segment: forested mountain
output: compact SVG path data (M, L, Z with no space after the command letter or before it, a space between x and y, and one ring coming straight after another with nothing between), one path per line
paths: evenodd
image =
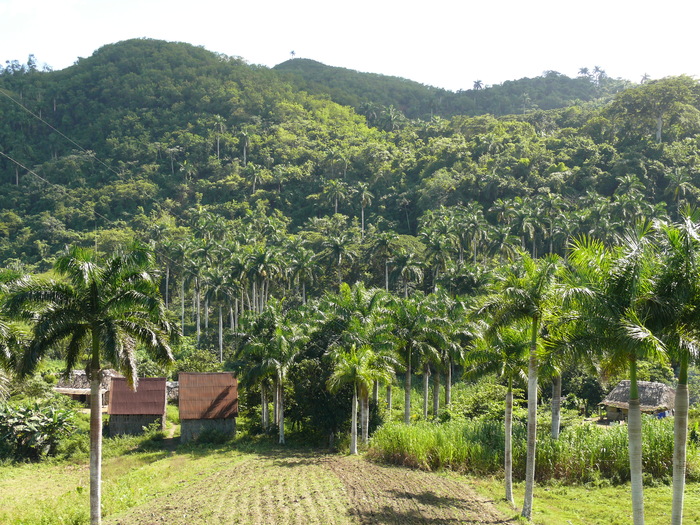
M343 68L328 66L312 60L295 58L274 66L274 70L286 73L285 77L297 87L315 95L325 95L338 104L351 106L360 113L366 116L370 124L388 125L382 117L382 111L391 108L410 119L429 119L435 116L449 118L458 115L474 116L488 114L498 116L523 113L539 109L545 110L561 108L606 97L629 86L629 82L607 77L603 69L597 68L593 72L583 67L578 78L570 78L555 71L547 71L538 77L507 81L500 85L486 86L481 80L474 80L471 89L454 92L421 84L402 78L369 73L363 73Z
M311 250L333 270L312 285L320 288L339 277L381 285L389 258L394 262L389 278L397 288L401 279L396 256L381 256L382 235L399 235L390 243L393 253L411 252L426 269L425 287L451 272L463 272L462 261L485 263L521 247L532 253L562 252L568 238L584 233L609 238L640 216L674 215L680 205L698 201L699 83L688 77L667 78L626 89L609 100L506 116L407 118L395 106L419 85L397 80L407 91L371 104L394 101L369 120L350 107L301 89L286 71L255 66L187 44L141 39L106 46L63 71L38 71L33 64L12 63L0 74L0 258L45 266L66 243L91 243L106 251L132 237L175 239L212 236L205 223L236 236L239 243L280 248L292 242ZM593 98L600 83L552 74L522 83L571 85L570 96ZM338 97L349 97L346 103L367 108L360 80L355 88L350 81ZM372 76L365 94L390 92L393 79ZM497 91L493 88L454 94L455 100ZM518 83L500 85L500 97ZM318 66L320 79L334 69ZM333 259L336 250L348 250L348 256ZM520 95L516 93L507 105L517 106ZM348 78L370 78L350 72Z

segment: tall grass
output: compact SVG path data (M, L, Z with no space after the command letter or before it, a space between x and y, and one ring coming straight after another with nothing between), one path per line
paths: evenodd
M397 423L386 424L374 434L367 454L371 459L428 470L446 469L477 474L497 474L503 471L504 432L502 423L480 420L462 420L443 423L420 422L409 426ZM565 428L557 441L543 431L538 439L536 478L540 481L555 479L567 483L593 483L605 480L611 483L621 483L629 480L629 464L627 426L603 427L591 424L582 424ZM647 483L671 480L673 450L673 421L645 418L643 426L643 464ZM524 424L515 424L513 431L513 474L516 479L523 479L526 459L526 433ZM700 451L695 443L690 442L688 449L688 479L700 481Z

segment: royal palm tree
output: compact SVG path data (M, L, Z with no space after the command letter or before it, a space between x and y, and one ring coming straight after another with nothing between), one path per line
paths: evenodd
M70 248L56 260L54 271L61 279L56 281L22 280L13 287L6 303L8 309L33 322L31 342L19 360L18 373L22 377L31 373L44 355L62 341L67 340L65 352L66 368L69 372L85 360L91 389L90 406L90 491L91 524L101 523L101 467L102 421L100 384L103 365L109 363L124 374L131 385L137 385L136 344L140 343L159 364L166 365L174 360L167 340L175 331L168 321L153 273L153 254L142 246L135 246L129 251L101 261L92 251L76 247Z
M428 302L422 294L417 294L409 298L395 299L391 308L391 328L396 351L403 363L405 371L404 396L404 420L405 424L410 424L411 398L411 383L414 365L421 357L438 351L440 345L444 343L444 335L441 329L441 323L437 319Z
M391 367L374 353L369 345L363 345L359 347L353 344L347 350L340 347L331 354L334 362L334 370L328 382L328 387L331 392L336 392L343 386L347 384L352 385L353 391L351 410L351 445L350 450L351 454L357 454L357 417L358 399L368 400L370 387L376 381L390 381L392 376Z
M504 459L505 481L505 499L514 506L514 501L512 489L512 423L513 401L513 383L518 382L526 383L528 366L529 338L523 336L528 329L515 325L501 328L487 332L485 325L481 330L482 336L476 339L474 347L465 354L465 376L470 377L482 377L495 373L507 381L507 390L505 402L505 438Z
M573 345L577 345L584 350L602 352L604 361L610 369L628 368L630 380L630 395L628 417L629 454L633 521L635 525L644 524L643 482L642 477L642 426L637 376L637 362L641 359L661 359L665 349L662 343L650 330L649 325L652 321L652 277L658 270L655 266L648 234L648 227L641 226L637 231L629 233L620 240L621 244L613 249L606 249L600 241L585 239L577 241L569 259L576 270L578 285L570 287L564 294L576 315L571 317L576 321L569 337Z
M679 224L659 224L661 248L661 271L656 277L652 301L655 323L655 332L659 334L672 358L678 366L678 383L676 389L674 416L674 439L672 525L678 525L682 523L686 469L686 459L689 395L688 390L688 365L697 359L700 352L700 268L700 213L686 210Z
M537 260L522 252L518 263L506 268L495 294L486 302L480 311L491 315L490 332L515 323L527 321L529 328L528 391L527 456L525 478L525 493L522 516L531 520L534 488L536 441L536 427L538 384L538 344L541 330L549 321L554 309L556 295L555 290L557 270L559 265L558 257L552 256Z

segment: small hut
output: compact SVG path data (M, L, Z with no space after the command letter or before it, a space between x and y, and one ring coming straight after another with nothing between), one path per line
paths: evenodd
M166 396L166 378L142 378L138 380L137 389L133 390L124 378L113 378L108 411L109 415L109 432L112 436L124 434L135 435L143 433L144 428L156 423L160 426L161 430L165 430Z
M214 430L229 435L234 435L236 428L236 418L238 414L238 402L237 381L231 373L179 373L179 408L181 427L181 442L194 439L206 430Z
M75 400L80 402L87 406L90 404L90 382L86 374L85 370L72 370L70 376L60 378L54 391L68 396ZM101 383L100 387L101 403L103 407L109 405L110 394L112 379L118 377L123 377L113 369L105 369L101 371Z
M642 381L637 381L641 412L661 417L672 415L675 404L675 390L667 385L662 383ZM612 421L620 421L627 420L628 416L630 392L630 380L623 380L598 404L605 408L605 417Z

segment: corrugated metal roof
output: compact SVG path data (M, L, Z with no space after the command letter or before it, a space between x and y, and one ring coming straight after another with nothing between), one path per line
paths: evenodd
M238 415L238 404L237 381L230 372L222 373L179 373L179 407L180 419L224 419L233 418Z
M112 387L108 411L110 415L164 415L166 408L166 378L142 378L138 380L137 390L135 391L129 386L125 378L112 378Z

